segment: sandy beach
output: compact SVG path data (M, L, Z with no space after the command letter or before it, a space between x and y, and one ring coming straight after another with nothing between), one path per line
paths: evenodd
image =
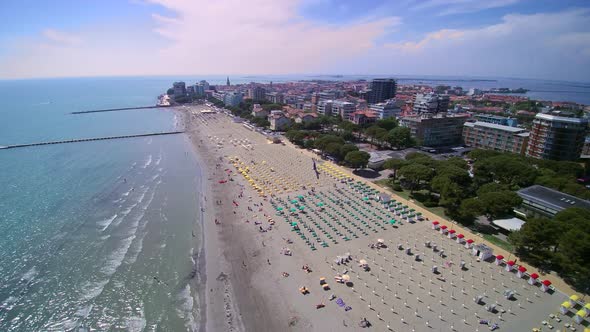
M560 306L570 295L567 289L542 290L541 283L547 276L531 281L529 275L535 271L528 266L523 279L516 272L520 262L512 265L509 255L489 245L491 257L486 261L479 259L470 246L483 244L481 239L446 221L433 224L435 216L395 196L382 194L373 184L368 184L335 165L319 160L313 161L311 152L294 148L291 144L272 144L265 137L222 114L201 112L205 106L183 108L186 131L204 167L203 196L205 285L202 290L205 300L200 306L207 320L201 328L207 331L358 331L363 318L377 331L484 331L497 324L501 331L529 331L534 327L559 329L568 323L583 331L583 326L574 322L574 315L581 304L575 300L565 314L560 314Z

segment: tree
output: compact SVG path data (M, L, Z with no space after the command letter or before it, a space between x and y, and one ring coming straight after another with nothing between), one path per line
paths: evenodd
M375 124L380 127L388 131L390 131L398 126L398 121L394 118L385 118L387 119L378 120Z
M409 128L403 127L395 127L388 132L387 141L394 147L398 149L406 148L415 144L411 136L411 132Z
M173 88L169 88L167 91L167 95L172 96L170 95L174 95L174 90Z
M491 192L497 192L502 191L509 190L508 186L493 182L482 185L477 191L477 195L482 195Z
M522 198L512 191L500 191L496 192L487 192L477 197L483 207L483 211L489 219L502 217L513 214L513 209L518 206L522 203Z
M557 246L559 241L560 225L554 221L544 218L531 218L523 225L520 230L509 235L509 240L515 247L516 253L536 265L541 265L547 267L551 264L553 257L554 250Z
M358 151L359 149L356 145L352 144L345 144L340 147L340 155L343 159L349 152L355 151Z
M342 146L345 142L343 138L339 136L333 135L324 135L315 140L315 147L324 152L328 144L333 143L338 143Z
M475 177L479 179L478 183L485 183L494 181L517 188L529 186L533 183L537 173L536 169L531 164L527 162L521 157L517 155L506 154L499 155L483 159L479 159L474 165L475 172Z
M427 181L431 179L433 174L433 170L426 166L419 164L410 164L403 167L399 170L399 174L403 176L405 180L410 183L411 194L419 186L422 181Z
M343 145L338 142L332 142L328 144L324 150L324 152L338 159L342 158L341 157L340 152L341 148Z
M475 217L482 215L483 207L480 201L476 198L469 198L462 201L460 205L457 218L461 223L467 226L473 224Z
M407 161L400 159L395 159L391 158L393 159L389 159L384 163L383 167L386 169L389 169L393 170L393 179L396 180L397 178L397 173L400 168L407 165Z
M350 151L345 157L345 162L356 170L357 169L366 167L370 158L370 154L364 151Z

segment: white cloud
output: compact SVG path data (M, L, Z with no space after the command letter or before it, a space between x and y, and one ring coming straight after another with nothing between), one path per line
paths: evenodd
M447 15L463 13L470 13L490 9L503 7L515 4L522 0L426 0L411 8L416 10L431 9L435 9L440 10L439 15Z
M78 44L82 41L78 36L66 32L48 28L42 31L42 35L46 38L47 41L54 44L63 45L71 45Z
M420 40L386 44L383 49L375 50L371 59L363 59L363 63L370 63L369 72L382 72L404 74L461 75L485 76L533 77L572 80L588 80L590 74L590 10L572 10L557 13L526 15L518 15L514 14L505 16L500 23L480 28L459 30L445 29L429 33ZM395 60L386 63L386 58Z
M399 18L391 17L334 25L312 22L298 15L298 10L305 0L218 0L146 0L151 4L163 7L169 15L152 14L152 28L126 26L118 30L95 27L77 31L75 35L50 29L44 31L41 38L27 42L25 47L15 51L0 62L0 77L60 76L69 75L132 75L167 74L225 74L258 73L277 74L321 71L336 59L350 59L363 54L374 47L374 41L385 33L390 27L399 24ZM44 50L46 41L69 46L67 51L54 48L49 53Z

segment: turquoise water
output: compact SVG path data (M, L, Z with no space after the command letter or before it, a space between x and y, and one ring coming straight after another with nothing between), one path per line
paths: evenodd
M199 322L198 304L194 299L198 276L194 257L199 248L198 195L200 170L184 134L133 139L46 146L0 151L0 293L0 331L73 330L197 330ZM155 104L155 97L167 88L170 80L106 79L50 80L0 82L0 145L69 138L141 133L174 129L179 118L172 110L163 109L103 113L84 115L69 115L70 111Z

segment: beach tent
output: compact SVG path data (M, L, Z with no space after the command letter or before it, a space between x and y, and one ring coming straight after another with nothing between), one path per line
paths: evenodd
M458 244L462 244L464 241L464 235L462 234L458 234L457 237L456 241Z
M465 248L468 249L472 248L474 242L475 241L471 239L467 239L465 243Z
M444 235L446 235L448 231L447 230L448 227L446 225L442 225L440 228L440 233Z
M472 247L472 255L477 257L481 260L486 260L491 257L493 256L493 250L489 247L484 244L478 244Z
M570 302L566 301L564 301L560 306L560 312L563 314L567 314L567 313L570 309L572 306Z
M531 274L530 274L528 282L531 285L536 285L536 284L538 280L539 276L537 273L533 273Z
M576 305L577 301L579 301L579 296L576 294L574 294L569 297L569 301L572 306Z
M502 255L497 255L495 259L495 264L499 266L500 265L503 263L504 256Z
M585 311L581 309L581 310L578 311L574 317L574 321L578 324L581 324L584 319L585 315Z
M586 316L589 316L590 314L590 303L586 303L583 308L585 310L586 314Z
M508 272L512 272L513 268L514 270L515 262L513 261L509 261L506 263L505 270Z
M541 289L544 293L545 292L549 291L551 283L549 280L543 280L541 283Z
M456 235L456 230L452 229L448 232L448 237L449 239L453 239Z

